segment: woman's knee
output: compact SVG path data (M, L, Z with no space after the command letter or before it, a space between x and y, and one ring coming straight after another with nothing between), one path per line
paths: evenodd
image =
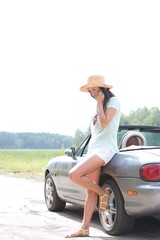
M76 182L77 176L77 175L74 171L70 170L68 174L70 180L74 182L75 180Z

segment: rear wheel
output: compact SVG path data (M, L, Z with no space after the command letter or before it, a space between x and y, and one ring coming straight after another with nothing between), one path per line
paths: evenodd
M66 202L65 202L59 198L54 182L50 174L51 173L48 173L45 179L45 181L44 192L46 205L49 211L61 211L65 208Z
M107 189L110 193L109 199L109 203L108 207L105 212L99 213L99 216L101 224L104 229L108 234L113 235L118 235L123 234L129 232L133 228L134 222L134 218L128 215L127 214L124 207L124 202L123 197L116 183L112 180L108 180L102 185L103 189Z

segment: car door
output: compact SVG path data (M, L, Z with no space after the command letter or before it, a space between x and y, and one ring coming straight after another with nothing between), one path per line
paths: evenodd
M66 200L67 198L67 201L76 203L82 205L83 205L86 197L86 189L81 187L73 182L69 179L68 174L69 170L72 168L81 161L83 161L84 158L86 154L89 140L91 138L87 137L80 145L76 150L73 148L68 149L68 153L66 150L66 153L65 162L61 163L63 164L63 174L61 174L61 180L60 178L61 184L62 187L63 185L63 193Z

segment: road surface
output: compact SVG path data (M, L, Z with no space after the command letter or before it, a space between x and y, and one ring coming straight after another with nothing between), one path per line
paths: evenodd
M68 204L63 212L56 213L50 212L47 209L44 200L44 195L43 190L44 186L43 182L30 179L17 178L0 175L0 240L60 240L65 239L65 235L72 232L74 230L79 228L82 217L82 209ZM79 239L100 240L109 240L136 239L160 239L160 221L152 218L142 219L137 220L134 228L129 234L121 236L110 236L105 233L101 227L97 213L95 213L92 222L90 230L90 237L88 238L84 237Z

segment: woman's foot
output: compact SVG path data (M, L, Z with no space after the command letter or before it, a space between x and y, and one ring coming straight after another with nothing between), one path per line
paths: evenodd
M89 235L89 229L83 229L81 228L80 230L70 235L66 235L65 238L69 238L82 237L88 237Z
M103 212L107 209L108 205L108 201L109 195L105 193L105 194L99 197L99 212Z

